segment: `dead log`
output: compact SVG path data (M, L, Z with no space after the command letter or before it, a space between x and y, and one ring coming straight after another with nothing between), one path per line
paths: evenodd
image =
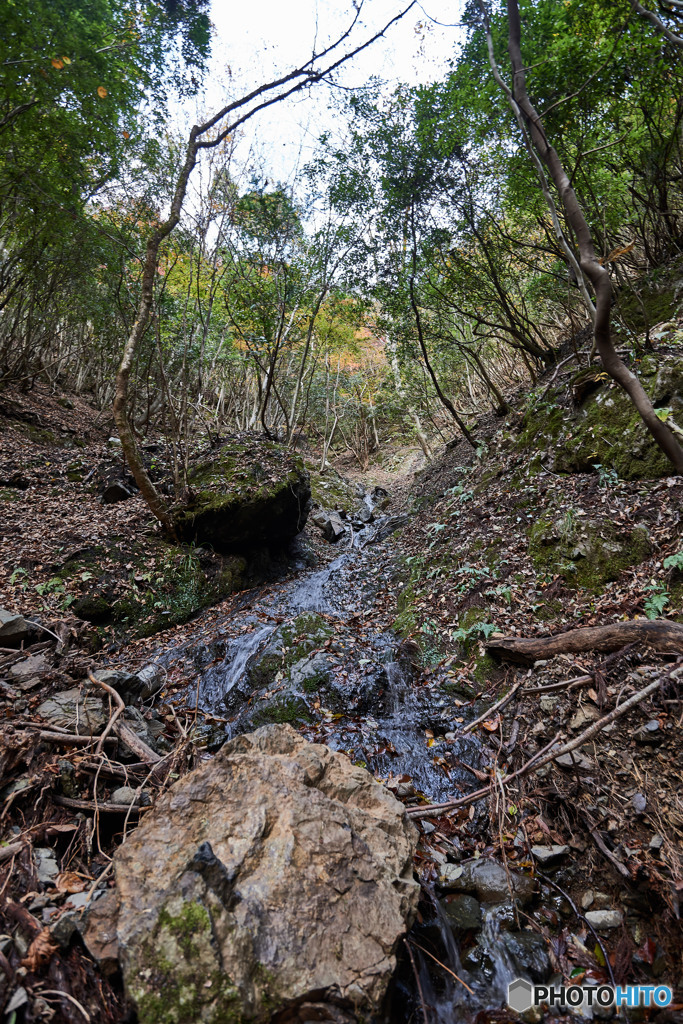
M662 652L683 654L683 625L663 619L650 620L639 619L602 626L576 628L550 637L534 638L505 637L491 640L486 644L487 653L502 659L523 664L533 663L536 659L546 659L564 653L583 653L591 651L608 652L632 643L646 644Z

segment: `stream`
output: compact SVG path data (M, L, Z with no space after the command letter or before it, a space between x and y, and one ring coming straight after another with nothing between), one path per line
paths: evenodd
M229 738L270 722L289 721L309 739L346 753L351 760L366 767L404 801L423 796L435 803L468 792L480 785L475 773L486 770L489 758L477 736L460 734L464 722L480 713L473 703L458 702L438 685L446 678L435 671L427 677L412 664L416 651L393 635L383 614L383 596L391 587L397 553L390 536L404 518L373 514L372 493L365 493L362 505L371 513L357 530L350 526L337 545L342 552L323 568L300 567L290 576L243 593L214 610L208 639L165 651L166 664L181 665L189 683L185 699L191 708L197 703L208 718L203 737L210 753ZM421 1017L423 999L431 1024L459 1024L480 1011L499 1011L506 1003L508 981L520 976L539 981L549 973L544 943L533 943L534 933L520 931L505 878L484 877L488 866L504 871L495 861L472 861L484 880L475 878L466 894L424 886L418 921L408 936L413 959L402 949L389 996L390 1024L403 1024ZM464 860L457 836L443 837L450 863ZM476 804L468 826L476 832L478 816L489 812ZM423 821L421 828L428 855L432 824Z

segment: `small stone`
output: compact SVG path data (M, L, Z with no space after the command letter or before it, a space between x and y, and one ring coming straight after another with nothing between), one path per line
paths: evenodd
M436 826L430 822L426 821L422 821L420 824L421 829L424 834L429 834L435 831Z
M119 969L118 955L119 951L117 933L117 896L115 890L108 890L102 898L88 907L79 923L79 929L84 945L105 976L111 976Z
M24 660L12 666L9 670L9 674L13 680L20 680L29 678L34 676L38 673L47 671L50 667L47 658L42 654L30 656Z
M576 751L572 751L566 754L561 755L554 759L556 764L564 768L578 768L586 770L590 770L594 767L593 760Z
M122 786L113 791L110 797L110 802L112 803L124 805L129 805L137 802L137 791L131 787L127 786Z
M583 895L581 899L581 905L582 909L586 910L593 904L594 900L594 894L592 890L587 890Z
M548 660L546 659L541 659L536 661L535 661L533 666L534 668L538 668L546 666L548 664Z
M570 721L569 726L572 731L578 731L586 727L589 723L594 721L598 718L600 713L597 709L590 706L586 706L578 709Z
M597 910L593 911L587 911L585 915L586 921L594 928L598 931L610 930L619 927L623 921L623 916L620 911L610 910Z
M642 813L646 810L647 804L647 800L645 796L641 793L637 793L632 797L631 802L632 806L636 813Z
M658 835L654 835L650 841L649 845L649 849L654 851L658 851L662 848L664 841L662 836Z
M569 851L568 845L558 845L554 844L549 846L532 846L531 851L534 858L542 864L546 864L565 856Z
M608 909L611 902L611 896L606 893L595 891L594 894L594 904L596 909Z
M51 936L58 944L63 949L68 947L77 930L78 913L74 910L63 912L57 920L49 926Z
M24 618L3 608L0 608L0 638L3 646L9 645L14 646L18 646L30 636L31 628Z
M50 848L35 848L33 852L36 866L36 873L39 882L44 885L49 885L53 884L59 873L59 868L54 851Z
M551 696L545 695L540 697L539 705L542 711L548 713L554 709L558 702L559 698Z

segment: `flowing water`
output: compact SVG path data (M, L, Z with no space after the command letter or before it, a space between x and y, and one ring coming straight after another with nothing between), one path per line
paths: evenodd
M186 700L214 717L209 749L215 749L227 738L268 721L290 720L313 740L324 742L366 766L404 799L421 795L436 803L480 786L475 773L485 767L478 739L460 733L465 713L474 718L475 708L457 708L432 675L428 683L414 669L406 651L375 612L394 557L385 540L404 519L385 516L348 532L342 553L323 569L302 571L286 580L256 588L213 621L211 640L200 646L194 643L167 653L176 665L182 659L191 682ZM403 1024L421 1017L421 1003L428 1011L429 1024L459 1024L480 1011L504 1006L509 980L528 973L501 939L501 927L509 925L510 905L483 905L480 928L463 934L468 947L468 964L464 966L453 928L435 894L424 889L419 920L409 937L412 960L403 952L391 991L391 1024ZM363 505L372 519L373 499L366 494Z

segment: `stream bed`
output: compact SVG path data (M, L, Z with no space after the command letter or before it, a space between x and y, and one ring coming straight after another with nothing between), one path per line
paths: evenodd
M391 538L397 517L380 516L355 532L352 527L337 545L341 553L324 567L300 567L290 576L243 593L211 611L211 622L202 632L205 639L167 649L161 660L181 668L188 682L185 700L205 714L203 737L210 754L227 739L271 722L289 722L309 739L346 753L352 761L365 767L408 804L424 797L435 803L466 794L479 786L491 754L475 735L462 734L462 727L482 710L472 703L452 699L437 671L426 676L415 664L416 649L393 635L384 608L394 608L385 598L392 588L396 554ZM519 976L539 981L548 977L549 965L542 937L519 927L520 889L512 900L504 867L489 859L466 861L457 835L439 836L439 853L429 847L434 824L420 822L422 854L464 869L424 886L419 916L400 955L388 1000L390 1024L420 1019L424 1002L430 1024L459 1024L481 1011L498 1011L506 1002L508 981ZM473 805L467 825L473 834L489 812L483 804ZM537 889L533 880L517 876L530 884L522 888L527 903ZM366 494L364 507L373 509Z

